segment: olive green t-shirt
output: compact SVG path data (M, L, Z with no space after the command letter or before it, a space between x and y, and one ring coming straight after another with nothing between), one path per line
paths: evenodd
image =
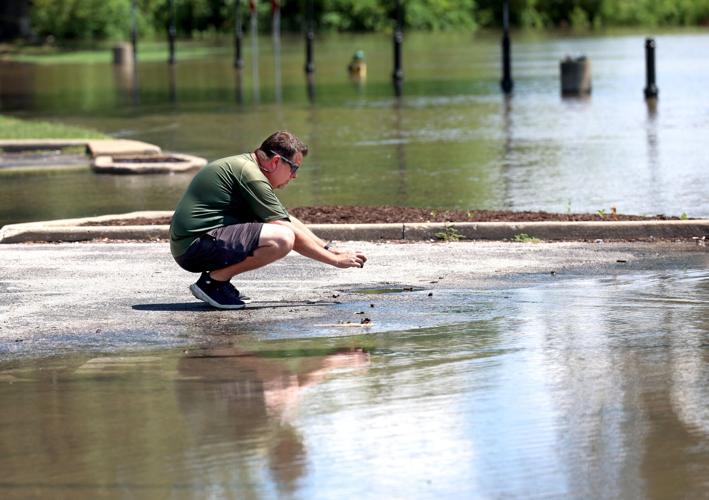
M269 222L277 220L289 220L289 215L275 193L271 185L250 154L243 154L217 160L205 166L193 179L176 207L170 228L170 245L172 254L176 257L185 253L190 245L201 235L211 230L228 225L250 222Z

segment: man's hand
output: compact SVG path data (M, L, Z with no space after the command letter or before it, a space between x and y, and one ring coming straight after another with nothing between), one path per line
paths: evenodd
M294 232L295 238L293 249L297 252L304 256L339 268L362 267L368 258L360 251L352 251L344 249L333 248L325 249L325 243L311 232L308 228L295 218L291 221L277 220L269 223L287 227Z
M359 252L353 252L342 249L333 249L329 250L337 255L337 261L335 267L342 268L358 267L362 268L367 259L363 253Z

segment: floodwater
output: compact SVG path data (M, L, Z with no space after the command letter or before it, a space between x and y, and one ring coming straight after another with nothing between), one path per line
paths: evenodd
M603 277L578 278L497 291L448 290L453 317L466 320L430 328L319 337L311 331L275 340L236 335L224 344L135 353L81 354L38 360L17 360L0 364L0 442L1 498L49 497L60 498L136 497L223 498L704 498L709 490L709 343L709 274L706 269L669 269Z
M507 100L500 94L499 34L406 34L404 49L404 96L396 100L391 83L391 39L383 35L327 35L315 41L316 70L311 101L303 70L303 37L285 37L278 72L269 36L260 38L258 57L254 58L247 42L244 71L233 71L230 39L215 47L185 42L178 44L178 64L171 70L165 62L143 59L134 75L111 67L107 51L106 62L33 64L0 62L0 111L21 117L54 120L95 128L116 137L144 140L170 150L196 154L211 159L252 149L272 130L285 127L297 132L312 148L297 181L281 195L288 206L327 204L385 204L450 208L609 212L612 206L623 213L709 216L705 144L709 126L705 103L709 101L709 65L703 63L709 50L709 34L704 30L656 35L659 100L655 108L645 103L644 33L597 36L513 35L514 96ZM191 175L127 177L98 176L85 169L56 169L31 172L26 169L0 170L0 224L147 209L172 210ZM586 54L592 62L593 95L586 99L561 99L558 63L565 55ZM366 82L350 82L344 69L355 49L364 49L369 66Z

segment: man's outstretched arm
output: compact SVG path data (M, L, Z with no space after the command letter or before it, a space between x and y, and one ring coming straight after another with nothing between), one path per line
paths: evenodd
M313 233L309 228L293 215L289 214L290 219L292 224L296 227L300 229L308 235L312 239L323 248L326 244L326 242Z
M334 253L324 249L324 242L308 229L301 223L295 219L296 222L281 220L270 222L270 224L275 224L289 228L295 234L294 250L304 256L339 268L358 267L362 268L367 259L362 252L342 251Z

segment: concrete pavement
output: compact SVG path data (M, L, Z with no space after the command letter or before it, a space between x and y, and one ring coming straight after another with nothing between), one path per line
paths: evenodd
M336 269L292 253L280 262L234 279L236 286L256 300L243 311L217 311L191 297L187 287L197 276L181 270L171 259L167 243L81 243L0 245L0 361L21 357L41 357L76 351L104 352L288 338L329 338L439 326L475 320L495 303L505 302L509 290L521 287L552 286L559 280L639 273L660 273L668 269L706 269L709 264L709 252L700 242L626 243L537 243L483 242L431 243L378 243L358 241L343 245L364 250L370 259L363 269Z

